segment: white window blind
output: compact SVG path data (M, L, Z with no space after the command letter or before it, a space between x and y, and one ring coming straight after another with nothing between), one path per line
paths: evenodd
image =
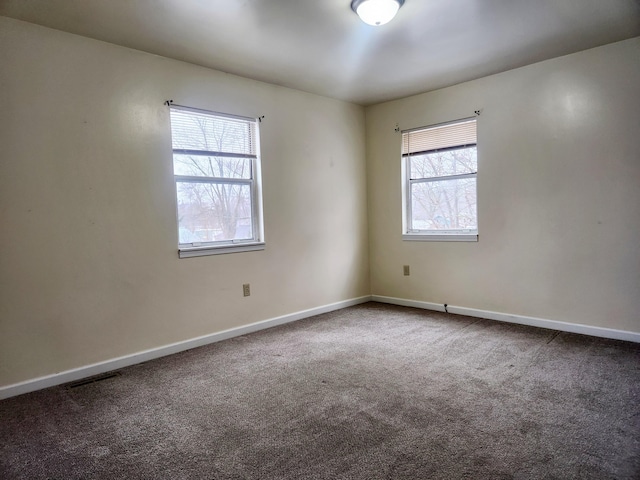
M421 153L425 153L446 148L472 146L477 143L476 122L474 118L457 123L451 123L406 131L402 135L402 155Z
M477 134L475 117L452 122L402 131L403 186L403 239L408 240L434 240L477 241Z
M255 120L218 114L206 113L191 109L184 109L173 107L171 111L171 122L173 146L173 150L205 151L209 153L220 153L253 158L257 157L257 128Z
M174 170L177 198L178 238L180 258L185 257L264 249L260 171L259 135L257 119L236 116L171 105L170 112Z

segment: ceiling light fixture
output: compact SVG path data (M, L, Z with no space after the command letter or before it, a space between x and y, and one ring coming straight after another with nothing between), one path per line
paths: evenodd
M373 26L378 26L386 24L394 18L397 12L404 2L404 0L353 0L351 3L351 7L354 12L356 12L363 22Z

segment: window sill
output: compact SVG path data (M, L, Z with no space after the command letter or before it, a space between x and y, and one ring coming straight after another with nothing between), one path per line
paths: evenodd
M265 242L259 242L257 243L247 243L232 245L231 244L219 246L182 247L178 249L179 254L179 258L186 258L202 256L225 254L254 251L265 250Z
M478 242L478 233L465 233L463 234L403 234L403 240L408 241L444 241L467 242Z

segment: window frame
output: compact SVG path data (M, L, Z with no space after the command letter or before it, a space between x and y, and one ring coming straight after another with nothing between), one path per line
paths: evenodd
M265 248L263 217L261 173L260 138L259 118L247 117L173 104L170 104L170 111L190 112L215 118L230 119L247 123L254 130L255 154L247 153L236 153L220 151L173 148L174 135L173 126L170 114L172 149L172 165L174 173L174 181L176 205L176 219L178 238L178 248L179 258L188 258L192 257L262 250ZM216 185L245 185L249 187L251 215L252 238L248 239L195 242L189 243L180 243L180 231L178 189L178 183L190 183ZM229 177L180 175L175 173L175 155L186 155L206 157L229 158L242 158L250 161L250 173L249 178L235 178Z
M478 231L477 204L476 200L476 228L472 229L430 230L412 228L412 185L423 183L453 181L468 178L475 179L476 198L477 200L477 164L476 171L462 174L425 177L411 179L411 158L419 155L475 147L477 156L477 132L476 134L475 143L452 144L445 147L417 152L410 152L404 153L404 147L405 135L415 132L429 130L452 125L467 123L473 121L477 130L477 120L475 116L400 131L402 136L401 161L402 195L402 239L408 241L445 241L468 242L477 242L479 235Z

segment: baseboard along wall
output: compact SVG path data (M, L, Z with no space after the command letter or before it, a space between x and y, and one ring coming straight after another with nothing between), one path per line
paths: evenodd
M173 354L198 347L292 322L306 318L370 301L371 297L367 295L277 317L203 336L124 356L93 364L33 379L18 383L0 387L0 399L7 398L82 379Z
M526 316L503 313L450 305L445 306L440 304L376 295L372 295L370 300L378 302L424 309L451 313L504 322L531 326L592 336L640 343L640 333L572 323Z
M640 333L564 322L449 305L441 304L377 295L359 297L306 310L195 338L132 354L42 377L18 383L0 387L0 399L8 398L97 375L183 351L269 328L371 301L396 305L451 313L505 322L606 338L640 343Z

